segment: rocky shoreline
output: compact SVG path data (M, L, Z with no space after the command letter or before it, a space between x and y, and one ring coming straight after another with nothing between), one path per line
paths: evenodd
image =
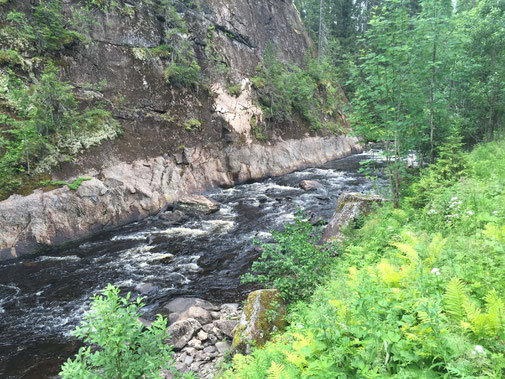
M198 377L202 379L213 378L225 356L230 350L235 327L239 324L239 320L241 316L241 309L238 303L231 303L216 305L204 300L196 298L175 298L164 306L160 312L168 317L170 325L168 329L171 337L168 343L174 346L174 357L176 370L183 373L191 372L198 373ZM173 378L172 372L166 372L166 378ZM150 325L150 321L140 320L146 325Z
M241 146L233 145L224 150L196 148L184 148L172 156L167 155L129 163L123 162L106 168L92 176L91 180L84 181L75 192L66 187L46 192L39 190L28 196L13 195L0 203L0 261L19 257L33 252L45 245L53 246L144 218L172 205L187 194L198 193L220 186L231 186L253 180L286 174L295 170L317 165L361 151L356 138L343 135L328 137L308 137L300 139L283 140L270 144L248 144Z

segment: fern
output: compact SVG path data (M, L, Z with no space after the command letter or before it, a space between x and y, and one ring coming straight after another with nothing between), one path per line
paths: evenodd
M487 294L485 300L488 313L488 328L492 333L497 334L502 328L504 320L505 305L501 299L498 296L495 290L493 290Z
M267 379L283 379L286 372L285 370L285 366L279 364L274 361L273 360L270 367L267 371L268 375Z
M392 265L386 260L382 260L377 266L381 279L390 287L400 287L400 283L403 277L402 276L393 265Z
M471 330L476 336L480 336L484 335L488 331L488 327L487 323L488 319L488 315L481 312L481 310L474 302L467 300L464 305L464 310L465 308L467 318L469 321L467 324Z
M429 265L433 265L436 261L445 245L447 240L443 238L442 237L440 233L437 233L432 239L430 243L427 248L427 254L426 263Z
M447 313L451 316L452 319L459 322L463 320L466 314L465 308L465 304L468 300L464 286L462 281L455 277L451 280L447 286L446 292L444 297L444 301L446 306Z
M397 242L391 244L396 247L399 251L401 251L404 255L399 257L409 260L413 265L419 261L419 256L413 244Z
M286 361L296 366L300 369L303 369L308 363L307 359L302 355L299 354L295 352L287 351L283 352L286 357Z

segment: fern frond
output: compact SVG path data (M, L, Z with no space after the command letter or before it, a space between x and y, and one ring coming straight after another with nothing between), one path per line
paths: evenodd
M392 245L396 247L398 250L404 254L404 256L400 256L403 258L408 260L412 263L414 263L418 262L419 258L418 254L414 246L416 245L407 244L407 243L396 242L392 244Z
M307 365L308 363L307 359L303 356L294 352L289 351L285 351L283 352L286 357L286 361L290 362L296 366L301 369Z
M377 266L379 273L380 278L390 287L399 287L402 279L402 276L398 270L386 260L382 260Z
M267 371L268 375L267 379L283 379L286 371L285 370L285 366L279 364L274 361L273 360L270 367Z
M481 310L474 302L467 300L464 305L464 308L470 325L470 329L475 335L480 336L484 334L488 331L488 314L482 314Z
M493 290L487 294L485 299L486 303L488 319L488 329L496 335L500 329L501 330L503 326L505 317L505 305L503 301L499 297L496 291Z
M468 301L465 288L463 282L454 276L447 286L446 292L444 298L445 307L447 312L453 320L458 321L462 321L466 314L465 305Z

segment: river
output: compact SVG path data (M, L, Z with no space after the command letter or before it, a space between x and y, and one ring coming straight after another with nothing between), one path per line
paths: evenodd
M62 362L75 352L78 346L69 333L79 322L89 305L89 297L110 283L120 287L123 292L131 291L135 295L139 294L135 287L140 283L148 283L155 287L145 297L147 316L152 316L162 304L174 297L184 295L201 298L218 303L240 302L253 287L240 283L240 275L247 271L259 253L252 243L253 238L268 242L271 238L270 231L282 229L283 225L293 219L296 212L300 208L327 219L331 218L338 196L342 191L373 192L373 184L358 172L359 163L376 156L369 152L333 161L317 168L310 168L285 175L227 189L217 189L205 195L222 204L220 211L211 215L191 218L180 225L174 226L155 216L57 248L49 249L32 257L0 263L0 378L46 378L56 375ZM299 188L299 182L305 179L319 181L325 188L307 192Z

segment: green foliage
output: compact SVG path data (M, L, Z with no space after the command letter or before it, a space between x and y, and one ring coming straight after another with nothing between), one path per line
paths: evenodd
M427 169L422 171L420 178L412 185L412 195L410 198L411 203L417 207L424 207L428 201L433 192L442 190L458 181L464 174L466 167L466 162L462 150L462 144L460 141L460 137L455 134L448 138L447 142L438 149L438 155L437 164Z
M322 126L321 118L323 113L327 116L336 117L342 103L338 87L335 87L336 80L335 73L331 70L331 66L327 61L320 64L315 60L308 59L306 71L293 63L289 63L278 60L271 45L269 45L263 56L263 62L257 69L257 75L251 79L253 84L259 95L260 104L267 118L273 121L279 121L291 119L296 114L303 119L311 130L320 130Z
M227 90L229 94L235 97L241 96L240 95L242 91L242 87L241 84L236 84L238 85L232 85L227 87Z
M72 45L81 39L81 34L69 29L62 11L62 5L60 0L47 0L40 3L34 10L33 19L34 28L37 39L37 47L39 51L57 51L62 50Z
M185 129L190 132L196 129L200 129L201 127L201 122L197 119L193 119L195 118L188 120L184 125Z
M60 374L64 379L105 377L110 378L161 378L165 376L160 371L170 369L173 363L171 348L164 341L169 337L166 330L167 322L160 314L150 327L145 328L139 320L143 306L141 298L131 301L129 292L126 297L119 296L119 289L109 284L102 293L94 296L90 311L84 317L84 321L74 330L73 335L81 339L89 345L79 349L74 360L70 359L63 365Z
M411 207L411 202L401 202L397 210L387 203L366 219L361 229L348 231L348 237L341 249L345 252L342 258L330 264L334 273L326 276L308 303L298 303L289 316L291 324L286 333L278 337L261 349L256 349L250 357L237 356L225 377L266 378L275 369L282 367L288 378L319 377L395 377L402 378L435 377L501 377L505 375L504 283L502 279L505 268L505 189L503 182L505 171L505 141L497 141L477 148L469 154L458 153L464 170L460 179L446 183L446 189L427 193L425 208ZM441 160L439 168L436 164L429 169L443 173L449 165L447 160Z
M183 55L179 55L170 62L169 63L165 71L165 77L168 83L177 87L184 87L195 86L199 84L201 79L200 72L200 67L191 53L188 57Z
M105 139L116 137L119 133L119 126L108 111L96 107L80 110L73 94L73 87L67 83L59 80L59 71L53 64L48 64L38 79L29 87L10 70L0 76L0 97L4 111L0 118L0 197L7 196L29 180L26 174L49 172L51 168L61 162L69 159L82 150L99 143Z
M74 191L76 191L79 187L84 181L91 180L91 178L85 177L81 177L76 179L71 183L64 181L51 181L53 180L46 181L42 181L39 183L43 186L61 186L65 185L70 189Z
M283 232L273 231L274 244L261 244L263 251L261 257L253 263L252 268L254 275L249 273L243 276L243 282L257 282L272 285L280 291L283 298L287 301L291 301L308 298L327 273L329 264L332 258L332 253L327 247L317 246L320 235L318 228L314 227L308 221L303 219L302 213L298 211L293 224L287 224Z

